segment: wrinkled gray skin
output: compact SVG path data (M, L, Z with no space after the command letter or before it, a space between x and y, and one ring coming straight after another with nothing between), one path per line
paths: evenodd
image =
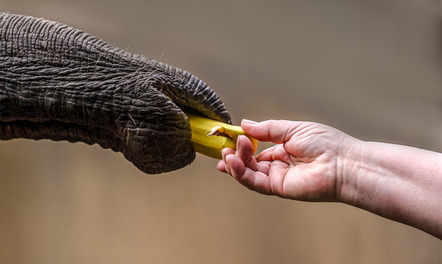
M81 31L59 23L18 15L0 13L0 139L5 140L18 138L64 140L94 144L120 152L139 169L147 173L160 173L178 169L192 162L196 158L190 142L191 136L189 120L181 108L186 107L194 109L209 117L226 122L230 122L230 118L221 100L206 84L187 72L165 64L123 51Z

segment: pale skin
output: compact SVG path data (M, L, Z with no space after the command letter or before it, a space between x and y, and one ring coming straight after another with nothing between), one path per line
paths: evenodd
M329 201L346 203L369 211L389 219L418 228L442 240L442 154L421 149L406 146L358 140L336 129L319 123L270 120L258 123L244 119L241 125L246 133L261 141L272 142L277 144L253 157L251 141L243 135L237 140L237 150L223 149L223 158L217 165L218 170L228 173L241 184L258 193L296 200L311 201Z

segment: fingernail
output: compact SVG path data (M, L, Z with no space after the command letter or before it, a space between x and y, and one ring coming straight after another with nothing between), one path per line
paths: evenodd
M230 160L226 159L224 160L227 166L227 168L231 169L230 168Z
M236 148L239 149L240 149L240 147L241 143L240 143L242 139L241 138L246 136L241 135L239 136L238 136L236 144Z
M242 124L250 125L252 126L258 124L258 122L246 119L243 119L241 123Z

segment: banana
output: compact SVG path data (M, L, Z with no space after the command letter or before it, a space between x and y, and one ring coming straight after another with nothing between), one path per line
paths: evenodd
M216 159L222 159L222 155L221 153L223 148L229 148L236 149L236 143L238 136L243 135L247 136L251 140L253 148L253 154L256 150L258 145L258 140L246 134L245 133L240 126L235 126L211 119L195 113L190 113L186 111L186 115L187 115L191 125L192 138L191 139L194 150L197 152Z

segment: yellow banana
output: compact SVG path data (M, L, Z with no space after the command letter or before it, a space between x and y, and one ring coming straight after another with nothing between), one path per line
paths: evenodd
M229 148L236 149L236 142L239 135L246 135L251 140L253 148L253 154L256 150L258 145L258 141L244 132L240 126L235 126L211 119L195 113L190 113L186 112L191 125L192 138L191 140L195 151L202 154L218 159L223 158L221 153L223 148Z

